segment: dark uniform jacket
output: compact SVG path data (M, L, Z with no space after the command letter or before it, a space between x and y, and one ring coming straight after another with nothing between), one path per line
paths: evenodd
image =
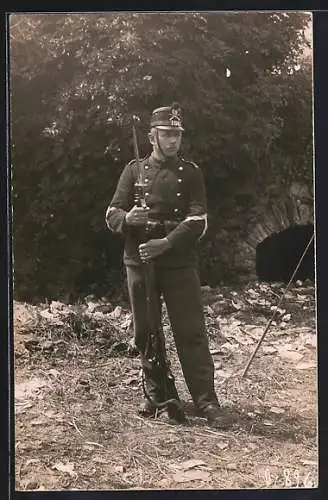
M171 244L171 249L154 259L158 266L184 267L196 264L197 260L197 243L207 229L206 200L205 186L202 173L199 167L192 162L184 160L178 157L168 159L163 162L158 162L152 155L139 161L144 174L144 181L146 185L144 194L147 205L149 207L148 218L152 221L163 222L159 226L163 230L148 234L149 238L156 237L167 237ZM106 224L111 231L125 236L124 264L129 265L139 265L141 262L138 251L138 246L141 241L138 228L126 225L125 218L126 213L135 205L135 184L138 178L139 171L136 161L132 160L124 169L122 173L112 200L106 212Z

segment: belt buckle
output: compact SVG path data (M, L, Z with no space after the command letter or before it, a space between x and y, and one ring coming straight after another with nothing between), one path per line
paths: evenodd
M151 220L147 220L147 227L150 229L155 228L159 225L159 221Z

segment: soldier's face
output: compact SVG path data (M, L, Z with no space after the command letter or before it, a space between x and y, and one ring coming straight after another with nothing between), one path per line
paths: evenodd
M178 130L164 130L158 129L156 132L152 131L150 135L150 141L153 146L155 153L159 153L163 152L165 156L175 156L178 152L180 148L181 144L182 136L182 132ZM160 148L157 146L159 141Z

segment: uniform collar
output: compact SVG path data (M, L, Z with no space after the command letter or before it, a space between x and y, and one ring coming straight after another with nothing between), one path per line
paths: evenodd
M149 163L150 165L155 167L159 167L170 164L176 164L178 161L178 156L177 156L162 160L157 159L153 154L152 152L149 158Z

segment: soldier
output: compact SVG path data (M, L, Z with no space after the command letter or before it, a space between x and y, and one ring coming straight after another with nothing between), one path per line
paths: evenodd
M148 389L152 394L155 400L160 398L161 388L150 372L146 370L146 361L143 356L147 339L146 302L145 282L142 267L143 263L152 261L155 266L156 285L158 290L158 296L162 295L166 305L183 374L199 416L206 417L209 424L221 428L226 427L230 422L224 410L220 407L214 387L214 365L209 349L202 304L200 282L197 270L197 243L207 230L206 195L202 172L197 165L178 156L183 130L180 106L176 102L171 106L161 107L154 110L151 117L149 139L152 146L152 154L140 161L139 168L143 169L146 188L144 195L147 207L135 206L135 186L139 175L137 162L133 160L124 168L113 197L106 213L106 224L111 231L125 236L124 263L126 267L129 296L133 317L135 344L140 352ZM144 227L151 220L153 231L147 243L142 243L138 237L138 228ZM138 411L145 416L153 416L156 409L150 401L146 400Z

